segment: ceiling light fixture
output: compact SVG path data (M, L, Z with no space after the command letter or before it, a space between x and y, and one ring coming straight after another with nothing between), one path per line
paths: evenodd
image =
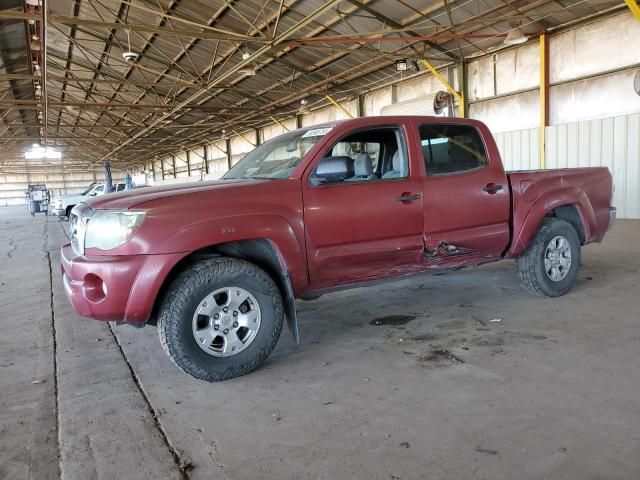
M395 68L397 72L402 72L407 70L408 68L408 64L406 59L397 59L395 63Z
M247 64L246 66L238 70L238 73L242 75L251 76L255 76L256 74L256 67L252 64ZM245 51L242 55L242 59L243 61L247 61L250 57L250 53Z
M503 43L506 45L516 45L524 43L528 40L528 36L526 36L520 27L516 26L509 31Z
M130 37L130 33L129 29L126 30L128 45L128 51L122 53L122 56L127 63L134 63L138 60L140 55L137 53L132 51L131 48Z
M311 112L310 107L309 109L308 103L306 99L302 99L300 102L300 107L297 114L301 115L310 114Z

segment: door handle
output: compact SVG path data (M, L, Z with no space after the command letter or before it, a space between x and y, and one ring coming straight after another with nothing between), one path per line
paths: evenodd
M418 200L421 198L420 194L416 194L402 193L397 199L397 201L402 202L408 202L416 200Z
M494 194L503 189L503 185L493 184L495 183L490 183L483 187L483 191L484 191L490 194Z

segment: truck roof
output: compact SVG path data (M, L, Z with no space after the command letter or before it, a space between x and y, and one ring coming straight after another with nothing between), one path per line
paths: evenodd
M481 121L467 118L427 116L423 115L391 115L389 116L370 116L347 119L342 119L325 122L308 126L302 127L298 130L316 128L334 127L338 125L343 126L361 126L391 123L401 123L411 119L427 122L440 123L474 125L484 125Z

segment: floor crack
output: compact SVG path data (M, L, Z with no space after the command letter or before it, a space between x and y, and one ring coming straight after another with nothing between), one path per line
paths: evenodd
M49 249L49 240L48 221L44 223L44 230L43 235L44 239L43 252L46 257L48 267L49 279L51 327L52 337L53 363L54 390L55 402L55 418L56 442L58 465L58 477L62 479L61 454L60 423L59 396L58 369L57 360L57 336L55 320L53 281L53 271L51 259L51 255Z
M10 238L8 243L10 248L6 255L7 255L8 258L12 258L13 256L13 254L17 248L17 246L15 243L13 238Z
M191 463L182 458L179 452L170 441L166 432L159 419L159 415L151 403L147 395L142 386L140 381L123 348L121 343L116 335L110 322L108 322L108 327L118 347L122 357L129 369L132 377L144 401L165 444L172 455L175 464L184 480L189 480L189 471L192 467Z

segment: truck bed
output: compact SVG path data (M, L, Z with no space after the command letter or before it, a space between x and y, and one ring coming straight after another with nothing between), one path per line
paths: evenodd
M612 177L607 167L595 167L593 168L576 168L545 170L512 171L507 173L511 191L512 213L511 225L512 231L512 242L508 252L508 256L518 255L526 248L531 228L537 228L544 216L557 207L565 205L574 205L584 226L583 244L601 241L609 226L612 191Z

